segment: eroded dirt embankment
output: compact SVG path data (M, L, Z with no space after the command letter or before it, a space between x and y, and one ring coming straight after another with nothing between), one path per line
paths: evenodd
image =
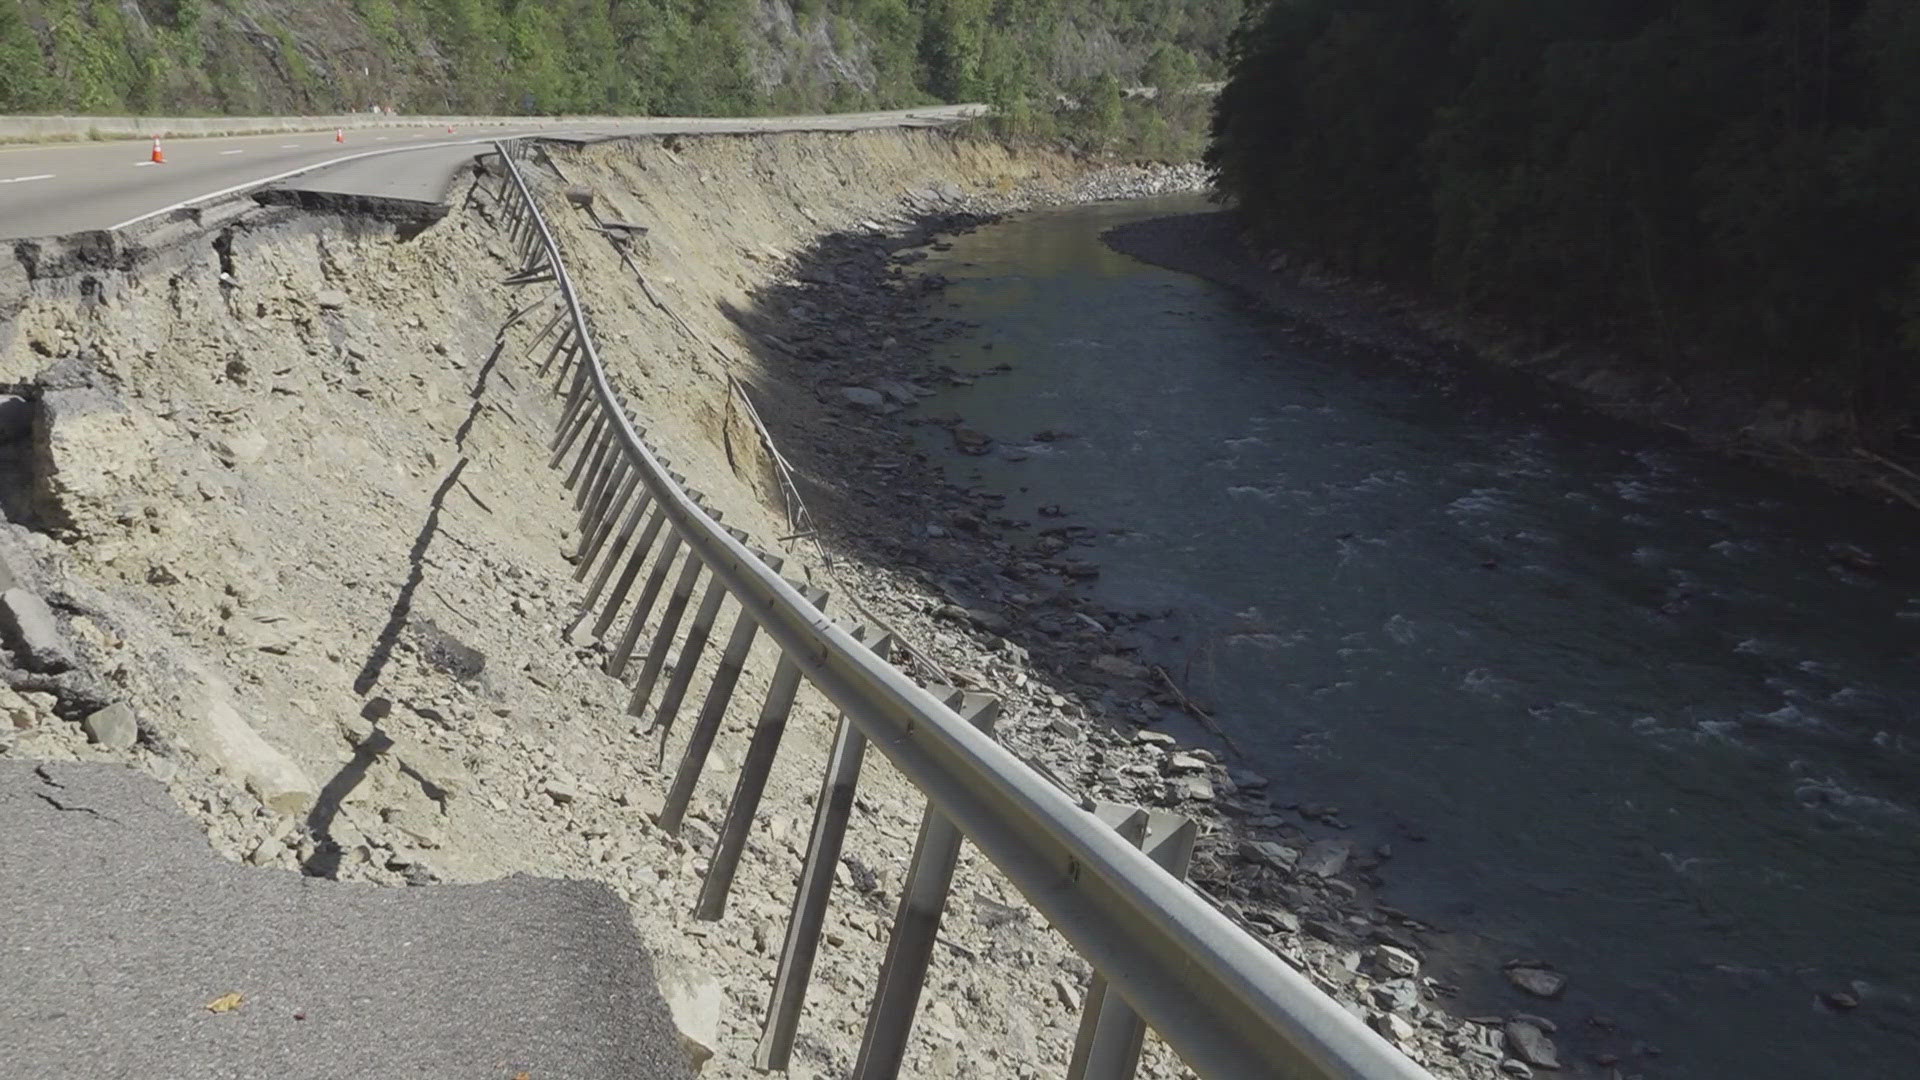
M538 297L500 284L510 269L494 206L461 186L448 216L420 228L263 207L144 255L41 262L0 348L0 390L23 391L31 413L5 484L0 556L50 609L62 656L50 664L9 650L0 752L26 757L122 760L162 777L224 855L260 866L386 884L476 880L520 872L601 880L629 903L713 1076L748 1076L835 715L804 688L725 918L704 924L689 915L747 731L774 665L764 640L752 655L685 830L669 838L651 824L688 726L685 712L659 768L644 719L625 715L627 688L601 671L610 643L575 625L573 498L546 464L557 404L534 371L532 318L495 337L509 311ZM930 131L862 134L678 138L552 150L530 170L585 293L601 348L651 441L722 513L831 594L829 611L881 609L967 683L1007 695L1007 742L1079 784L1203 812L1211 800L1282 827L1255 783L1111 721L1154 715L1135 664L1113 656L1104 690L1053 682L985 613L953 608L934 586L870 558L826 560L792 523L778 478L732 382L741 379L784 439L808 440L802 484L839 519L920 502L907 459L836 476L832 448L868 456L898 442L877 420L912 387L879 387L848 358L910 354L945 328L897 301L914 288L864 236L900 248L966 210L1086 194L1073 163ZM1089 970L970 849L963 857L907 1065L908 1075L990 1077L1061 1074ZM1407 940L1408 928L1356 907L1339 845L1239 849L1222 829L1202 854L1218 885L1285 897L1307 920L1252 902L1274 947L1448 1075L1495 1075L1501 1037L1429 1011L1432 992L1375 943ZM851 1065L923 802L877 755L870 755L796 1054L795 1075L843 1076ZM864 494L890 467L912 478L877 504ZM1164 1047L1150 1041L1146 1076L1182 1073ZM593 192L591 211L564 197L570 184ZM1098 654L1098 622L1074 646ZM895 300L858 288L880 276Z

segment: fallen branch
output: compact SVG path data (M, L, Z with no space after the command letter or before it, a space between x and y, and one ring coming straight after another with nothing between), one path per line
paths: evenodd
M1855 452L1865 458L1901 473L1913 480L1920 481L1920 473L1913 470L1864 447L1856 447Z
M1152 670L1175 696L1184 710L1223 742L1236 757L1244 758L1244 752L1232 738L1219 725L1211 715L1188 698L1162 666L1154 665Z
M1884 477L1878 477L1875 482L1880 486L1904 502L1916 509L1920 509L1920 499L1896 485Z

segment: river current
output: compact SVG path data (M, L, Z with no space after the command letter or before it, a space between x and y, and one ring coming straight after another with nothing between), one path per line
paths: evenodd
M1078 208L1016 218L961 237L926 265L952 279L944 312L976 324L935 358L964 370L1012 369L923 402L924 413L955 413L997 441L994 455L960 458L936 427L926 441L954 475L1007 495L1007 514L1043 525L1038 508L1056 503L1103 538L1071 553L1101 566L1095 597L1117 608L1169 610L1134 642L1205 697L1279 800L1335 806L1362 845L1391 844L1385 898L1445 930L1465 1013L1527 1009L1575 1030L1599 1013L1658 1052L1627 1057L1621 1068L1653 1077L1908 1077L1920 1074L1920 556L1912 515L1718 458L1662 435L1591 415L1542 391L1435 360L1343 347L1211 283L1122 257L1099 241L1102 230L1143 217L1205 209L1194 200ZM1500 960L1547 960L1572 978L1562 1002L1526 1000L1502 980Z

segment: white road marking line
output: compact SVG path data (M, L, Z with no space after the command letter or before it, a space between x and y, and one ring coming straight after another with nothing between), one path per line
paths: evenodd
M384 136L379 136L375 138L375 141L387 141L388 137Z
M281 144L280 148L285 149L294 149L299 148L299 144Z
M227 156L240 154L246 151L239 149L220 151L221 156Z
M152 161L151 161L135 162L132 167L148 167L157 163Z
M37 174L0 180L0 184L9 184L34 181L53 178L55 174Z
M372 157L411 152L414 148L403 147L361 152L306 165L196 196L134 217L107 227L107 231L119 231L138 223L179 209L281 181L290 178L348 162ZM421 149L477 145L493 141L491 138L484 137L443 142L429 143ZM152 162L140 162L144 166Z

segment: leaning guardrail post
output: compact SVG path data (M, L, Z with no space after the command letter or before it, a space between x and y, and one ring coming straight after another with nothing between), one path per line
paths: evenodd
M573 326L567 326L557 337L542 362L536 370L539 376L545 377L560 357L564 355L568 360L561 365L562 372L569 370L573 354L578 350L577 331ZM579 385L591 386L584 367L574 369Z
M853 1076L854 1080L893 1080L898 1076L963 839L959 829L930 803L923 813L921 828L905 883ZM987 695L967 694L960 705L959 714L982 731L989 731L999 711L999 700Z
M695 553L689 552L683 562L682 568L661 617L660 623L640 674L635 683L627 709L629 715L640 716L649 700L680 622L683 617L704 565Z
M677 834L741 673L758 628L750 613L742 606L693 729L656 824L669 834Z
M582 453L563 482L564 488L575 493L576 509L585 489L585 485L590 485L599 474L603 464L611 461L610 455L617 440L613 429L613 421L608 417L594 439L587 444L588 451Z
M617 488L601 506L595 516L595 528L589 533L583 533L581 546L576 552L577 569L575 575L575 581L583 581L597 561L602 547L612 534L616 525L621 521L640 486L638 469L629 469Z
M623 678L628 664L647 620L683 543L681 533L675 531L669 534L650 572L633 611L613 653L609 658L608 673L616 678Z
M576 510L580 517L579 527L583 538L591 531L597 521L601 501L610 491L612 486L629 466L629 460L624 448L618 445L616 441L600 467L576 492Z
M656 766L663 764L672 728L705 648L722 604L727 595L724 582L716 575L711 578L682 647L667 687L657 708L651 726L660 730L660 739L656 753Z
M629 465L622 447L615 446L607 457L601 469L592 474L590 481L576 491L576 509L580 516L580 528L583 542L597 518L601 499Z
M577 340L559 354L558 372L554 379L552 392L557 394L569 375L581 366L580 359L583 351Z
M529 357L533 354L560 323L567 313L566 308L562 305L534 336L527 343L526 352ZM510 328L514 323L510 320L502 329Z
M576 426L585 420L592 410L589 385L584 368L581 368L558 421L555 426L555 432L547 447L551 450L558 448ZM551 468L558 462L550 462Z
M773 674L747 750L740 766L735 786L695 911L697 919L716 921L723 915L730 889L801 682L802 672L790 654L783 651ZM828 594L817 587L802 591L809 604L824 612Z
M656 512L648 521L632 554L622 570L610 598L593 625L592 636L601 638L623 608L629 591L640 571L654 555L653 542L667 524L665 516L656 505ZM583 616L591 610L599 595L599 582L583 606ZM667 558L678 545L673 542L677 534L668 530ZM602 568L602 579L618 557L617 551ZM704 494L690 490L689 495L698 504L704 504ZM609 664L608 673L618 677L620 671ZM677 483L683 480L677 473L670 473Z
M756 1050L755 1067L762 1070L785 1070L788 1066L816 956L867 744L866 737L841 713L817 801L812 829L769 1002L762 1038ZM870 645L875 653L883 655L891 638L884 634ZM863 625L852 634L858 641L867 631Z
M549 468L558 468L584 433L586 437L582 457L592 447L606 421L604 413L597 407L590 406L583 410L579 418L565 434L549 463Z
M667 523L664 512L656 511L646 524L614 587L611 595L594 624L592 632L595 637L603 636L623 607L629 591L640 572L654 555L654 542ZM676 535L669 530L669 538Z
M598 572L581 606L582 620L597 608L600 598L616 567L620 566L622 557L653 504L653 494L643 487L614 538L614 542L605 559L600 561Z
M1105 978L1095 971L1084 998L1082 1018L1066 1080L1130 1080L1136 1072L1146 1033L1145 1024L1117 993L1112 993ZM1094 813L1103 821L1115 824L1115 829L1175 877L1186 878L1198 829L1194 821L1170 812L1141 810L1104 802L1095 804Z
M608 445L613 439L608 430L610 423L605 413L595 410L599 413L595 418L592 429L572 467L562 484L569 491L573 490L581 475L588 467L589 462L597 463L600 457L606 453Z

